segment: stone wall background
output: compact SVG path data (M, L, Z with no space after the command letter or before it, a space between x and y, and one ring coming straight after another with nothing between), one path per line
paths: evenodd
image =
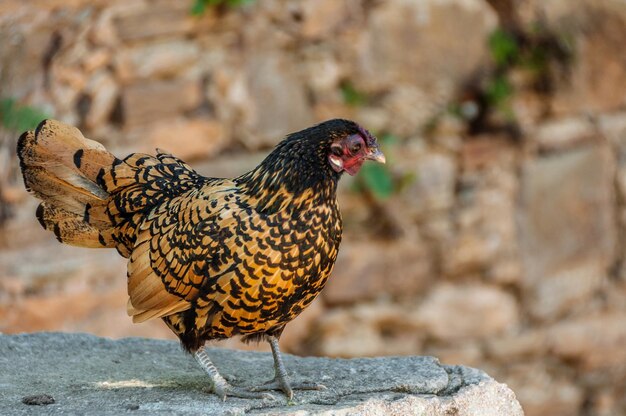
M389 176L397 188L388 199L378 200L371 191L355 192L355 179L343 179L340 200L346 229L340 257L331 281L319 299L287 328L283 340L285 350L301 354L344 356L430 354L446 363L478 366L512 387L528 415L626 415L626 280L624 234L626 223L626 63L626 4L617 0L422 0L328 0L310 1L256 0L238 8L214 7L198 18L189 13L191 2L156 0L30 0L0 1L0 99L12 98L82 128L87 136L100 141L118 155L161 147L188 161L204 175L235 176L254 166L284 134L331 117L354 118L381 136L396 137L387 146ZM83 331L111 337L133 336L172 337L160 321L133 326L125 315L125 263L116 253L61 246L33 220L36 203L23 189L14 152L16 132L0 130L0 333L48 330ZM568 52L568 60L547 60L538 77L536 68L498 63L490 40L498 27L536 39L546 33ZM504 71L511 90L503 104L489 95ZM542 52L554 57L549 41Z

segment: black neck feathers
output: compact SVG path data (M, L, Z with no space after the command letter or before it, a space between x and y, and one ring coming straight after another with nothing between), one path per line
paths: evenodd
M327 158L332 142L346 135L358 132L359 126L355 123L350 121L337 119L328 121L298 132L289 135L281 142L274 149L258 167L235 180L249 196L257 196L263 194L270 198L272 193L286 192L293 198L298 198L308 190L312 191L312 203L321 204L328 200L335 201L337 183L341 175L331 168Z

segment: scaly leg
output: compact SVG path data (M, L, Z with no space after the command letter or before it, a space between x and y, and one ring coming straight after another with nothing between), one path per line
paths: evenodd
M287 374L279 347L278 338L270 335L269 340L274 361L275 377L261 386L252 388L251 391L282 390L290 401L293 399L293 390L323 390L327 388L321 384L306 382L300 382L293 384L289 382Z
M240 397L240 398L275 399L270 393L258 393L232 386L220 374L211 361L205 350L202 348L193 354L194 358L210 377L212 384L213 392L225 401L227 396Z

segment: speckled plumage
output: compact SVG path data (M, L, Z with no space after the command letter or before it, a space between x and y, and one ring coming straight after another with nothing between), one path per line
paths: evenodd
M155 155L133 154L119 160L98 143L84 138L78 130L57 121L46 120L34 131L23 133L18 142L18 153L26 187L43 201L36 212L43 227L54 232L59 241L79 246L116 248L128 261L128 312L136 323L159 317L174 331L189 352L197 353L207 340L243 335L248 340L267 338L272 342L279 337L285 325L307 307L324 287L337 257L342 231L341 218L336 200L337 182L341 174L329 164L329 152L338 142L355 137L366 147L377 150L376 140L355 123L344 120L332 120L293 134L284 139L257 168L234 179L207 178L200 175L182 161L162 151ZM350 171L358 170L363 157L356 158L345 146L335 149L335 159L343 156ZM206 357L196 357L212 378L220 376Z
M89 154L82 144L86 139L74 128L55 121L46 121L35 131L21 136L19 148L26 185L43 201L37 214L45 227L54 231L60 241L77 245L114 247L128 259L129 312L137 322L161 316L189 351L197 350L206 340L242 335L257 338L267 334L280 335L285 324L297 316L315 297L324 286L336 259L341 238L341 219L335 196L339 174L330 169L325 159L328 146L341 135L358 133L358 126L351 122L336 120L290 135L255 169L235 179L205 178L180 160L161 151L156 156L132 154L123 159L116 158L92 141L98 152ZM32 172L46 173L34 163L47 156L61 160L62 168L73 175L62 189L67 198L58 204L58 197L48 195L51 188ZM76 182L88 184L88 192L70 193L77 190ZM77 239L85 228L90 228L90 238ZM63 145L63 138L73 141ZM49 143L59 142L52 149Z

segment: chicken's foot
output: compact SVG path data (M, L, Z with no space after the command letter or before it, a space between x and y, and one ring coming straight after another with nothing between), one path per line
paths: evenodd
M290 401L293 399L293 390L323 390L327 388L325 386L317 383L305 382L290 383L288 377L282 358L281 352L279 348L278 338L272 336L268 338L270 344L274 361L275 377L262 385L249 389L253 392L275 390L282 390Z
M225 401L227 396L257 399L268 399L275 400L274 396L268 393L260 393L232 386L229 382L224 379L211 361L208 355L204 349L200 349L193 354L195 359L208 375L211 379L213 392Z

